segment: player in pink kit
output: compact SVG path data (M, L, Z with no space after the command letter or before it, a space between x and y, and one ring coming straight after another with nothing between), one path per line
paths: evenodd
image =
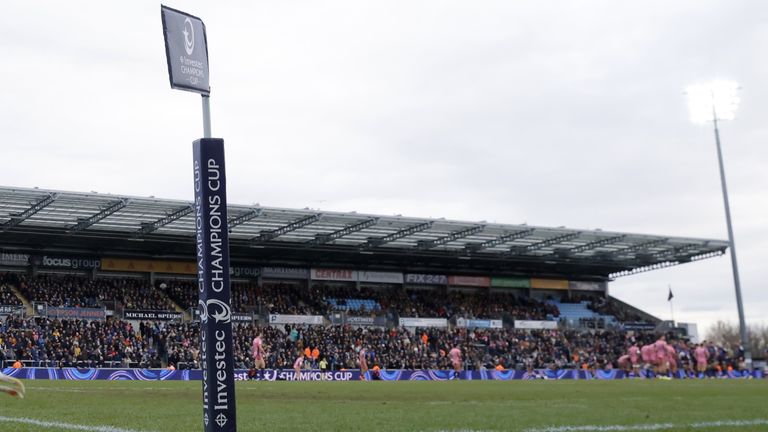
M301 378L301 371L303 364L304 360L304 356L302 352L300 351L299 350L298 355L293 365L293 368L295 372L295 380L300 382Z
M618 358L617 363L618 363L618 367L626 372L628 372L631 370L632 364L630 360L630 356L628 354L626 355L622 355L622 356Z
M259 332L252 342L252 356L254 360L254 366L256 370L256 375L259 380L263 377L263 370L265 367L265 353L261 336L261 333Z
M656 370L657 376L666 376L668 370L669 362L666 339L663 335L653 344L653 350L655 354L656 360Z
M703 378L705 373L707 370L708 360L709 354L704 344L697 345L694 351L694 355L696 362L696 369L699 375L699 378Z
M640 361L641 351L637 344L633 344L628 350L629 357L632 367L632 371L636 372L640 369Z
M20 398L24 398L25 394L25 387L23 383L19 380L15 378L6 375L0 372L0 391L15 397Z
M460 379L460 375L462 367L462 354L460 348L457 347L459 346L455 346L449 351L448 355L454 369L454 374L452 379Z
M654 350L653 344L647 344L642 346L640 350L643 363L644 363L643 368L646 372L646 376L648 376L648 372L652 370L656 363L656 358Z
M678 362L677 351L675 347L674 342L666 345L667 356L669 368L670 373L674 376L677 372L678 368Z
M361 347L359 353L358 352L359 358L360 376L360 380L366 380L366 374L368 370L367 360L366 357L367 351L365 347Z

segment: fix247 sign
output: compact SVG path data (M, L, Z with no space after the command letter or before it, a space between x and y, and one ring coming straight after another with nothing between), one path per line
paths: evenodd
M192 15L161 5L161 11L170 83L172 88L190 91L208 95L210 91L207 43L205 26L201 19Z

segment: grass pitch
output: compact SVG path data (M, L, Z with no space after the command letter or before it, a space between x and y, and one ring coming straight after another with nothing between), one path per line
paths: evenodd
M557 431L648 430L768 431L768 380L691 380L657 381L566 381L356 382L237 382L238 431L527 431L534 432ZM0 398L0 430L21 432L70 430L107 431L109 426L133 432L202 431L201 383L196 382L96 381L27 381L27 399ZM79 429L54 424L78 425ZM32 425L28 420L44 422Z

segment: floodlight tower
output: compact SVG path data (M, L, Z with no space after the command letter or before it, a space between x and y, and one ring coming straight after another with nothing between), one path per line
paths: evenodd
M733 275L739 319L739 328L741 341L744 351L745 362L748 369L751 369L752 361L743 307L736 253L724 167L718 123L719 120L733 120L739 101L738 93L739 87L738 83L731 81L718 80L705 83L697 84L688 87L687 91L691 120L695 123L704 124L710 121L713 123L719 166L721 185L724 204Z

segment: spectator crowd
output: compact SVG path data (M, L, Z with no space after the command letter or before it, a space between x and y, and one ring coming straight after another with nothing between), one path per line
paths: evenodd
M617 362L631 344L651 342L655 335L609 330L552 329L548 330L437 328L428 329L306 325L296 325L256 327L250 324L236 324L234 334L236 368L253 368L250 350L254 336L261 334L267 349L267 367L290 368L299 353L303 353L308 367L314 367L323 358L333 370L357 368L359 350L366 348L373 364L390 369L425 369L450 367L446 352L455 347L461 347L467 368L575 368L606 369L617 367ZM509 293L484 290L415 289L401 286L357 287L342 284L266 282L260 286L252 282L237 281L232 284L232 300L235 311L250 311L258 314L329 315L341 309L358 316L385 316L391 324L399 317L455 318L521 320L557 320L559 311L556 305ZM49 366L112 367L156 367L199 368L199 325L194 322L129 322L113 318L103 321L11 317L0 321L0 361ZM197 306L197 283L191 279L161 279L150 282L146 279L122 277L90 277L67 274L39 274L35 276L13 273L0 274L0 304L15 305L21 303L9 287L14 286L30 301L65 307L101 307L112 305L119 309L168 310L178 306L184 309ZM711 358L720 368L740 368L740 352L710 345ZM562 301L590 301L590 308L618 316L623 312L615 305L593 297L566 298ZM676 340L673 344L682 365L690 363L692 345ZM366 305L350 310L349 304L363 304L352 300L367 300Z
M297 356L304 354L306 368L315 368L322 358L335 370L357 368L358 352L365 347L372 363L386 369L450 369L447 353L453 347L461 348L467 369L498 369L557 368L611 369L618 366L617 361L632 344L654 342L657 335L628 333L611 330L598 331L497 329L424 329L293 325L260 327L250 324L236 324L234 328L235 367L239 369L254 368L250 345L257 335L261 335L267 351L266 362L268 368L291 368ZM199 368L199 325L195 322L140 322L136 324L115 319L104 321L9 317L0 322L0 361L8 365L18 360L29 366L64 367L126 367L155 368L171 366L180 369ZM743 352L709 344L713 369L743 368ZM682 369L693 368L692 345L682 340L672 341Z

